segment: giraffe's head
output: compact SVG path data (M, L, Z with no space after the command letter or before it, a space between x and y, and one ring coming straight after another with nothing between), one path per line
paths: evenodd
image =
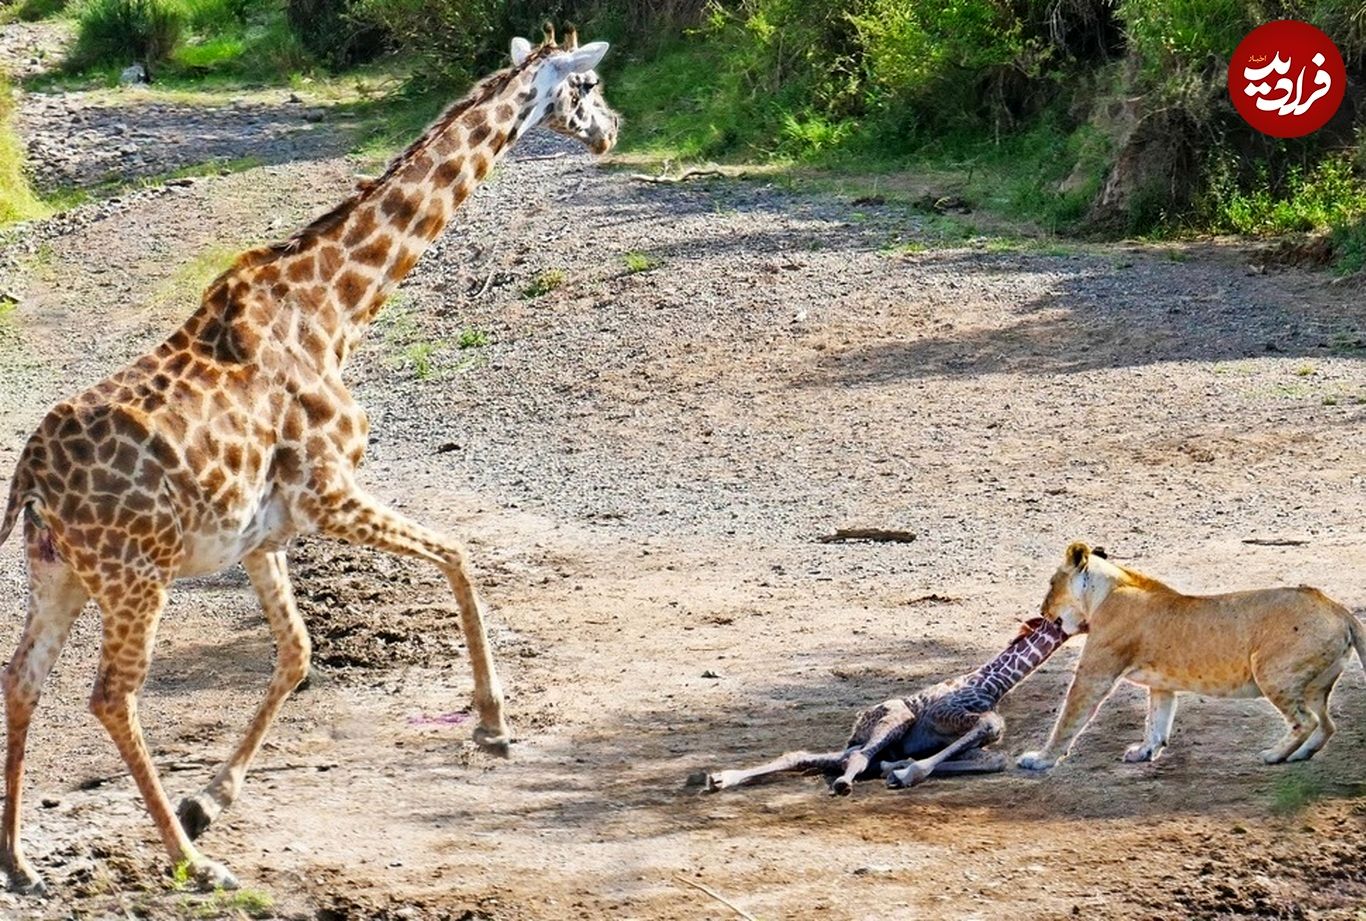
M1118 568L1111 564L1102 548L1090 548L1085 543L1075 542L1068 547L1062 564L1051 578L1049 589L1041 608L1041 616L1050 621L1057 621L1069 635L1085 632L1091 615L1110 593L1119 574Z
M608 106L602 92L600 79L595 69L610 46L605 42L593 42L580 47L574 29L568 32L565 47L555 45L552 31L547 28L547 42L535 51L528 40L519 37L512 40L511 55L514 66L519 67L528 62L536 68L535 83L539 106L546 125L554 131L582 142L597 154L606 153L616 144L620 116Z

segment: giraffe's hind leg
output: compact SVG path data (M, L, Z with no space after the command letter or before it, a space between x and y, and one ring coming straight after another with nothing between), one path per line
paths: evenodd
M767 777L786 772L811 773L818 771L828 773L841 770L850 751L846 749L841 751L815 754L804 751L799 751L787 753L769 762L745 770L725 770L708 775L705 790L711 792L754 782Z
M917 716L903 701L893 700L880 705L867 713L877 714L878 720L868 728L862 715L855 729L854 738L859 738L866 727L868 739L859 746L856 742L846 754L843 773L831 783L831 794L843 796L849 795L852 791L854 781L872 767L874 762L887 748L903 739L914 727Z
M1006 755L1000 752L977 748L962 752L952 759L939 763L933 773L941 775L971 773L994 773L1003 771L1008 767L1008 759Z
M277 647L275 667L265 697L255 714L244 737L210 784L200 793L182 800L177 811L180 822L191 839L197 838L221 812L236 799L249 765L287 698L308 674L311 646L305 625L297 609L289 580L285 551L255 551L243 560L244 567L261 603Z
M24 856L20 834L22 793L27 732L46 678L57 659L72 626L89 596L73 571L52 551L50 533L30 522L26 526L28 569L28 614L22 636L3 676L7 728L6 793L0 841L0 867L7 875L10 889L20 892L43 892L43 883Z
M119 585L96 590L95 596L103 612L103 635L99 670L90 701L90 710L107 730L137 785L171 859L178 866L187 864L196 882L206 890L237 887L236 879L220 864L207 860L197 851L174 814L151 760L138 717L137 697L148 672L156 627L166 600L166 588L162 582L127 574Z

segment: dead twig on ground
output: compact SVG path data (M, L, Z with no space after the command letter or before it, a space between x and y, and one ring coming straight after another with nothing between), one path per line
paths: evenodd
M699 890L732 910L739 916L747 921L757 921L754 916L742 909L714 890L707 886L689 879L681 875L675 875L674 880Z
M819 543L830 543L852 541L890 542L897 543L908 543L916 540L916 535L912 532L904 530L875 528L840 528L831 534L817 537Z
M1262 546L1302 546L1306 545L1310 542L1305 539L1279 538L1247 538L1242 540L1243 544Z
M699 169L693 168L675 176L670 176L662 174L653 176L639 173L630 174L631 180L657 184L670 184L679 183L694 179L705 178L726 178L726 174L718 169ZM735 178L741 178L738 174Z

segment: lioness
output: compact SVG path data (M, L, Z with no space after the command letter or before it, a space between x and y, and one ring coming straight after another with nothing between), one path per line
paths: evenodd
M1308 759L1324 746L1335 730L1328 708L1329 695L1353 648L1366 664L1366 630L1347 609L1311 587L1267 589L1209 596L1184 595L1156 580L1102 558L1081 542L1067 548L1062 566L1054 574L1040 613L1049 620L1059 620L1067 633L1089 632L1062 710L1044 750L1024 753L1018 760L1019 767L1044 771L1066 756L1074 740L1121 677L1150 689L1145 740L1125 751L1125 762L1153 761L1169 740L1179 690L1224 697L1267 697L1290 724L1285 737L1260 755L1266 763Z

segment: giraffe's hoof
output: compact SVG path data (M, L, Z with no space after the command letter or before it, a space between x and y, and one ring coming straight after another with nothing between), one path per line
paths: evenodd
M481 726L475 729L473 739L477 746L486 753L498 757L505 758L509 757L511 739L510 734L506 729L498 730L491 730Z
M917 785L923 782L930 776L930 772L913 763L904 768L891 772L886 779L887 786L892 789L906 788Z
M177 815L183 829L191 840L197 839L211 824L222 809L202 794L183 798L178 807Z
M1278 750L1274 749L1265 749L1259 755L1264 764L1275 764L1283 762L1285 760Z
M832 782L830 789L831 794L837 796L847 796L851 795L853 788L852 782L842 777Z
M8 884L8 889L16 894L28 896L42 896L47 894L47 886L41 877L29 867L26 866L7 870Z
M218 890L235 890L239 888L239 883L235 876L223 865L214 861L204 860L194 868L194 880L200 891L210 892Z

